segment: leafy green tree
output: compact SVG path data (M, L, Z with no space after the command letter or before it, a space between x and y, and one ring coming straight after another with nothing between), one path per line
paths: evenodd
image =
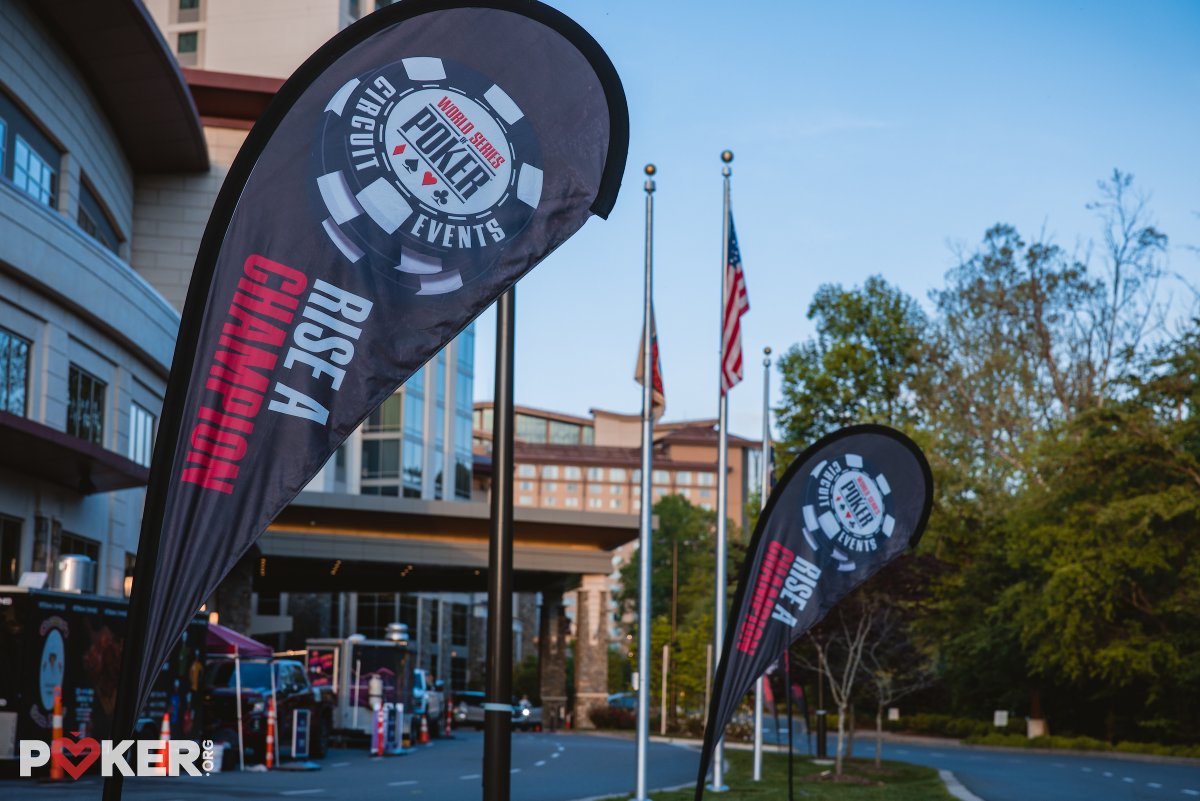
M918 404L912 388L921 363L922 333L927 323L924 313L913 299L877 275L872 277L861 287L848 290L837 284L826 284L819 288L808 310L808 317L816 322L817 333L814 339L793 346L780 360L783 402L776 412L787 450L797 454L825 433L852 423L881 422L904 427L917 420Z

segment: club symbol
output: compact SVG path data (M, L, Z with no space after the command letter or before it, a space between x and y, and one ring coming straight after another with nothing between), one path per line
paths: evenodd
M440 205L447 205L448 201L448 190L442 189L433 192L433 196Z

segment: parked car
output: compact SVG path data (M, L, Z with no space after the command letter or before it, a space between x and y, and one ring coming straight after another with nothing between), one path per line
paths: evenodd
M469 726L482 730L484 723L484 711L482 706L485 699L485 693L476 691L461 691L454 694L453 703L453 721L456 726Z
M272 669L275 674L276 722L276 759L290 755L294 717L297 710L309 710L309 757L320 758L326 755L333 724L333 695L311 686L302 663L291 660L272 661L242 661L240 667L242 737L244 752L249 762L261 762L265 757L268 701L272 690ZM237 741L237 678L233 659L209 662L206 671L205 719L210 739L226 744L236 756ZM237 765L235 755L226 763Z
M630 692L613 693L608 696L608 706L613 709L619 709L631 711L636 711L637 703L637 694Z
M478 729L483 729L485 717L483 706L485 699L485 693L477 691L461 691L455 693L452 704L453 712L453 720L456 726L468 726ZM541 731L542 726L542 708L525 703L513 698L512 725L513 729Z
M442 730L445 701L443 692L444 684L441 680L433 680L431 674L423 669L414 669L412 687L413 709L413 736L419 735L420 715L427 715L431 736L438 737Z

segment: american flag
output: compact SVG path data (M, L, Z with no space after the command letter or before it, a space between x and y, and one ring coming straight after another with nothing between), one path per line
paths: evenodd
M723 332L721 370L721 392L724 394L743 379L743 362L740 321L742 316L749 310L748 298L732 214L730 214L729 225L730 232L725 271L725 290L723 314Z
M656 420L660 419L664 413L666 408L662 369L657 336L656 323L654 316L653 308L651 308L651 351L652 373L652 418ZM644 386L644 375L643 358L644 344L644 330L638 349L638 357L635 370L635 381Z

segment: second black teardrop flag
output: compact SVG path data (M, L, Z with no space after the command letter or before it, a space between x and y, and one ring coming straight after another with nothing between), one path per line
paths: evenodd
M509 287L595 215L606 217L615 201L629 141L625 96L612 64L592 37L559 12L531 0L406 1L371 14L325 44L286 82L248 137L221 189L202 241L184 312L154 456L136 567L115 737L127 737L157 669L188 620L280 511L294 498L366 416Z
M792 644L820 621L840 600L919 540L931 512L933 483L929 466L918 446L899 431L878 425L860 425L842 429L821 439L796 459L773 490L752 537L734 601L708 715L695 797L701 799L713 749L738 705L753 684Z

